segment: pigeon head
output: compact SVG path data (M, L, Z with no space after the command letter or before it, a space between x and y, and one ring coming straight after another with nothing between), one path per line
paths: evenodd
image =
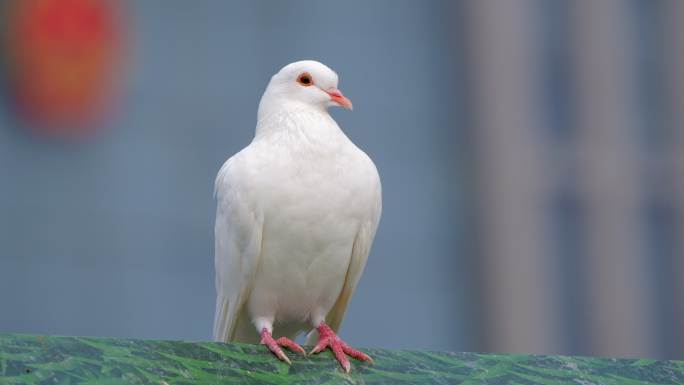
M323 109L332 106L339 106L351 110L353 105L350 100L343 95L341 91L337 89L338 81L338 75L331 69L320 62L309 60L305 60L288 64L272 77L262 98L259 109L260 115L270 110L289 105L309 106L314 108Z

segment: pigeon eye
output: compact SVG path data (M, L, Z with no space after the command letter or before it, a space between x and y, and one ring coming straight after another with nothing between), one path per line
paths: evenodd
M297 81L300 85L307 87L313 85L313 80L310 74L306 72L301 74L298 76Z

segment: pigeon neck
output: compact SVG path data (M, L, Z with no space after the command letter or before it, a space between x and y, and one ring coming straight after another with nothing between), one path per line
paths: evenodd
M281 99L277 100L265 96L260 103L258 111L257 118L260 121L272 116L283 115L288 115L295 111L302 112L310 111L313 113L322 113L327 114L327 106L318 106L295 100L285 100Z
M265 96L260 103L257 118L256 136L269 132L271 128L282 126L284 124L293 123L304 116L313 117L319 117L326 120L331 118L325 106L317 106L294 100L272 100Z

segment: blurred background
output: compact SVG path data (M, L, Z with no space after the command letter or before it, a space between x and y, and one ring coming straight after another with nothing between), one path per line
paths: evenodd
M242 2L208 1L2 0L0 8L0 332L209 340L214 308L212 180L222 163L252 140L258 101L271 75L288 62L311 57L329 65L340 74L340 88L354 101L355 112L331 111L346 133L376 161L384 185L384 214L367 267L343 325L342 336L356 346L501 352L606 355L625 357L684 358L684 30L684 2L677 0L547 1L543 0Z

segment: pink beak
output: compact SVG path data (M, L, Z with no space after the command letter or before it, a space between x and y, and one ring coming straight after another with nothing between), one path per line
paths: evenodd
M353 110L353 106L351 100L344 96L340 90L334 88L327 91L326 92L330 95L331 101L332 101L342 107L349 110Z

